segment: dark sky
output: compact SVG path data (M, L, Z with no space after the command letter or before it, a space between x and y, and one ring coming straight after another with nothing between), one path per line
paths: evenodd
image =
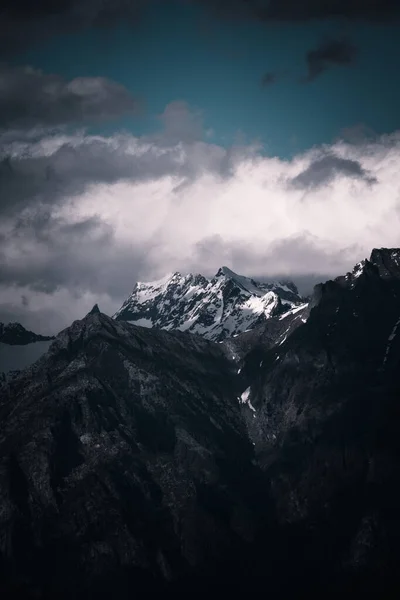
M398 72L400 2L360 0L269 0L116 0L44 0L37 2L3 0L0 18L0 320L17 319L37 330L54 332L99 302L105 313L116 310L137 279L157 278L173 270L214 273L222 263L247 275L262 277L292 276L303 283L341 273L369 254L372 247L399 245L399 180L400 80Z

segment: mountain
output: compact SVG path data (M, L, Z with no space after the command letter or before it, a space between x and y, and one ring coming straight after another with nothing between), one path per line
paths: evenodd
M52 341L55 337L51 336L44 336L37 334L25 329L20 323L13 322L6 325L0 322L0 343L12 345L24 345L36 342Z
M198 574L209 575L223 559L246 554L262 524L267 500L259 469L253 464L254 452L241 416L235 370L222 347L197 336L138 327L122 321L116 321L94 310L87 316L59 334L45 355L0 391L0 532L2 564L1 580L9 576L9 590L18 583L50 598L99 597L102 590L121 599L128 584L138 593L140 586L151 592L157 584Z
M324 573L330 564L338 572L350 573L369 590L386 597L391 585L399 582L396 572L400 552L396 541L400 534L398 507L400 500L400 445L398 431L400 424L400 384L398 376L400 361L400 249L375 249L369 259L358 264L350 274L316 286L310 305L308 317L279 345L271 346L268 340L250 351L244 359L241 374L246 386L247 410L244 414L260 465L270 483L279 522L286 527L295 526L300 540L307 539L306 548L301 542L289 552L301 550L302 560Z
M179 273L170 274L158 281L136 284L130 296L113 317L117 320L125 320L142 326L184 331L201 335L207 339L218 341L237 335L262 323L272 316L281 314L303 303L293 282L269 283L261 283L249 278L238 275L226 267L222 267L211 280L199 275L191 274L184 276Z
M40 335L27 330L20 323L12 323L6 324L0 323L0 386L8 380L17 377L20 371L32 363L45 353L54 337Z
M315 287L309 306L297 305L288 312L269 317L253 329L218 343L190 333L142 327L107 317L96 309L57 336L46 354L0 390L0 576L5 596L29 591L36 598L141 598L153 594L170 597L242 592L270 597L392 597L400 592L399 560L400 446L400 379L400 249L377 249L349 273Z

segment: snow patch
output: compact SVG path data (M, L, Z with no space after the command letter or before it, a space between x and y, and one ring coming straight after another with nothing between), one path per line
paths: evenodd
M400 317L395 324L388 338L388 343L386 349L384 358L383 363L384 367L388 359L393 339L394 339L397 334L397 330L400 324Z
M151 319L141 318L136 320L132 320L126 321L131 324L148 328L150 328L153 326L152 321Z
M248 387L241 395L240 402L243 404L247 404L252 411L255 412L257 412L256 411L250 400L250 387Z

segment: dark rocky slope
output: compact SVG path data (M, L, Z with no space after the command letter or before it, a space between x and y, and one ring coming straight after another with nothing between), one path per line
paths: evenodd
M287 530L298 533L297 542L288 546L292 558L301 557L302 564L312 565L321 573L332 571L340 578L354 578L367 590L374 589L384 598L390 585L398 584L400 521L398 514L400 499L400 381L398 376L400 364L400 250L373 250L370 260L358 265L352 273L316 287L307 321L296 328L283 344L271 348L269 344L257 348L257 367L249 352L242 371L245 385L250 384L248 399L255 413L246 406L244 412L259 461L269 482L279 523Z
M398 376L400 356L400 250L378 250L346 276L316 287L310 306L284 318L276 317L252 331L219 345L194 335L145 329L107 318L96 310L57 336L47 355L0 391L0 543L2 578L10 590L29 591L39 598L135 598L157 593L162 596L247 593L269 598L311 596L356 598L370 593L383 599L400 590L398 573L400 524L397 511L400 501L400 389Z
M199 337L146 329L114 321L96 310L58 335L47 354L1 391L0 430L0 545L3 580L8 578L9 591L18 584L48 598L98 597L101 590L118 591L118 598L126 597L128 580L136 592L197 573L207 574L223 559L245 555L262 524L267 504L258 469L252 463L254 453L239 412L234 370L219 346Z

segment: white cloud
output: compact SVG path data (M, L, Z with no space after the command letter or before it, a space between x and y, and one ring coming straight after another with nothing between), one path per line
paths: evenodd
M79 290L86 303L78 302L69 312L79 318L93 300L116 309L137 278L145 279L160 276L171 270L195 270L209 275L222 264L254 276L293 275L320 273L335 275L345 272L375 247L400 245L400 179L397 174L400 161L400 134L396 134L353 145L340 140L329 147L316 148L289 161L265 156L254 146L227 149L201 141L169 143L126 135L108 138L80 136L24 141L24 160L55 161L70 185L57 184L57 201L52 204L48 194L44 203L51 216L45 235L43 227L29 221L18 228L24 244L16 244L15 223L21 211L4 219L0 228L0 276L3 283L0 304L8 302L9 296L4 291L7 284L16 296L29 295L30 278L38 278L37 263L41 265L40 278L54 277L56 257L64 271L57 273L57 295L50 284L49 302L63 310L67 303L61 302L61 295ZM336 169L324 185L300 189L290 185L290 181L305 171L312 175L311 165L327 154L360 164L354 176ZM15 169L22 155L21 149L14 145ZM81 184L70 191L75 169ZM36 291L37 302L43 302L44 293ZM89 229L79 237L80 223ZM74 153L60 152L73 146L78 150ZM60 156L66 154L68 161L60 163ZM37 202L41 195L35 183ZM107 165L109 173L99 172ZM74 243L68 244L68 231ZM30 203L29 211L38 205ZM368 181L361 175L368 172Z
M350 178L340 174L321 188L305 190L288 189L287 181L307 168L317 151L296 158L291 162L260 156L241 157L234 166L232 174L226 178L212 168L179 187L184 178L170 175L143 182L127 181L108 185L94 186L74 201L74 210L83 217L98 214L114 226L116 238L121 241L136 240L159 244L152 261L157 271L163 272L172 268L188 269L196 259L196 245L206 238L217 235L221 237L225 245L234 247L243 244L260 259L259 264L248 264L247 269L261 275L277 269L295 273L311 272L318 268L324 268L329 272L344 270L375 246L400 244L399 219L400 182L398 176L400 146L398 136L392 136L362 148L339 143L329 149L336 155L358 161L362 167L378 180L373 186L362 179ZM296 251L281 258L278 266L268 258L276 244L299 238L306 239L324 254L325 264L315 258L299 264ZM198 149L195 144L182 147L182 159L187 166ZM342 262L328 260L350 246L354 251L343 255ZM211 268L199 263L198 268ZM276 253L272 252L273 260L277 260ZM217 267L219 257L215 257Z

